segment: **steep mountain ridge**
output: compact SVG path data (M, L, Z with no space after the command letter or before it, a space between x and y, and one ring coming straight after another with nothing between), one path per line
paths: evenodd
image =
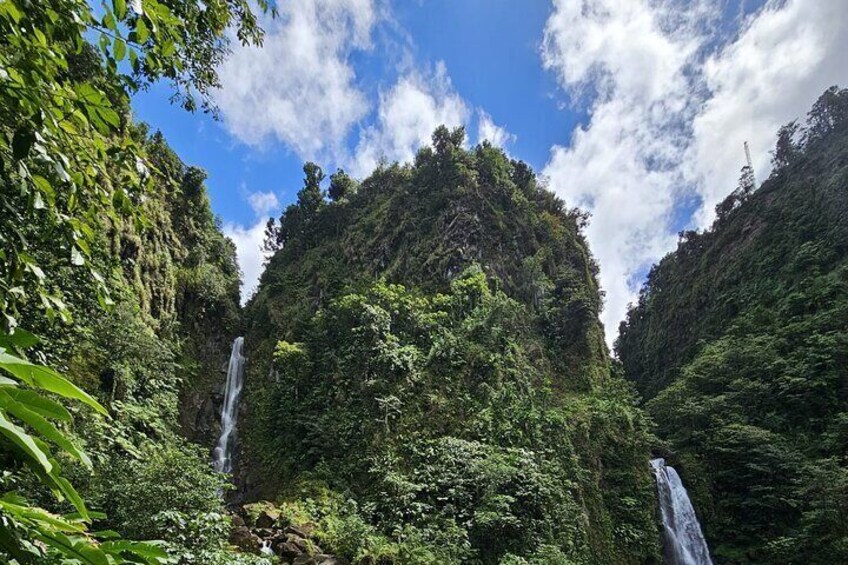
M269 224L267 246L276 250L246 311L248 370L244 401L242 472L247 498L270 497L284 508L307 512L318 525L323 547L348 558L403 563L646 563L659 559L655 493L649 463L649 429L625 384L611 372L598 314L601 303L595 267L580 228L586 219L538 186L530 168L488 145L463 149L464 131L440 128L411 164L382 166L359 185L340 171L331 177L329 203L323 199L320 169L307 163L304 187L278 223ZM340 541L339 522L364 531L356 540Z
M844 509L848 508L845 423L848 412L848 298L848 91L832 88L817 101L803 129L792 123L781 130L774 154L775 170L756 192L743 185L717 208L718 217L710 231L683 233L677 249L653 269L635 307L629 313L616 346L627 378L632 380L647 400L646 408L692 484L696 507L701 513L707 538L721 563L829 563L846 561Z

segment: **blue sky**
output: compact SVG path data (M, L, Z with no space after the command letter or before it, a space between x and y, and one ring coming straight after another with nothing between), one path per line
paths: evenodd
M444 61L455 88L473 106L485 109L497 123L506 124L516 137L509 150L539 170L545 165L552 144L562 141L562 132L568 132L586 115L577 108L560 108L567 99L553 75L542 68L539 61L539 43L551 6L543 2L503 2L439 0L425 3L399 2L392 5L393 16L414 41L412 49L416 64L425 67L436 61ZM170 89L162 84L136 96L133 106L137 116L165 134L170 143L186 162L204 168L209 174L208 184L215 213L227 220L245 223L254 221L254 213L244 198L253 191L274 191L283 205L293 200L302 182L303 159L283 143L276 142L257 148L240 142L229 134L224 124L203 113L190 114L169 103ZM389 86L397 71L387 67L376 45L373 53L354 53L358 84L375 95L381 85ZM319 160L319 164L330 170L337 164Z
M765 178L773 136L780 125L803 114L825 87L848 82L848 69L841 57L848 48L848 8L843 0L824 0L820 2L743 0L536 0L291 0L281 3L281 17L265 23L267 35L263 49L238 47L219 70L223 86L216 96L222 122L169 105L166 85L137 95L133 105L138 118L161 130L185 162L206 169L213 208L237 244L248 294L261 270L261 223L293 200L301 184L303 160L314 160L329 172L341 167L363 177L380 158L408 160L439 123L466 126L471 144L485 137L531 165L567 203L588 209L594 217L586 233L600 265L607 304L602 317L610 339L650 265L675 246L677 230L709 226L714 205L734 187L743 160L742 141L750 142L759 178Z

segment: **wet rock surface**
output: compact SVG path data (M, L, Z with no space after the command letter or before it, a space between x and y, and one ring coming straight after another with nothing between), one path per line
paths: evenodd
M232 518L232 528L230 536L230 543L245 552L257 554L273 555L279 558L280 562L289 565L350 565L347 560L324 552L313 537L314 524L289 524L272 505L262 505L250 505L238 508Z

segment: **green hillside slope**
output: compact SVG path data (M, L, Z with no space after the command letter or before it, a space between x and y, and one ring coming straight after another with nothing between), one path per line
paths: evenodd
M833 89L826 92L812 109L805 129L792 125L780 130L773 175L755 192L737 191L718 207L719 217L707 233L683 233L677 250L661 261L651 272L638 302L622 326L617 351L627 374L648 401L646 405L694 489L696 506L701 511L707 537L721 563L832 563L848 561L848 467L845 459L848 447L848 157L848 91Z
M648 427L624 382L612 375L598 317L600 303L595 266L580 230L585 218L538 185L531 169L488 144L465 150L462 130L440 128L412 164L381 166L359 185L340 172L331 178L328 203L322 194L320 169L308 163L304 188L279 222L269 226L269 247L277 248L246 311L248 358L243 472L247 497L271 497L291 510L306 511L318 522L322 547L362 563L646 563L657 557L654 489L649 468Z

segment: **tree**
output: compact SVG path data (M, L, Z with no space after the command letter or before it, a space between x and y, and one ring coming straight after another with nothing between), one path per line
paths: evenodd
M149 168L132 136L124 135L118 144L113 136L128 133L128 95L162 78L175 88L175 98L187 108L212 108L208 92L217 84L216 65L228 50L228 28L235 28L240 42L260 43L263 35L247 0L199 3L176 0L139 0L128 7L126 0L105 1L96 11L87 0L54 0L50 2L7 0L0 4L0 182L0 299L0 326L10 331L17 323L18 304L37 298L49 316L70 317L60 296L51 290L50 274L35 262L33 248L48 242L75 265L85 266L93 239L92 219L103 217L133 216L150 182ZM102 275L92 271L92 280L98 284L105 304L109 301ZM267 1L259 0L258 7L268 9Z
M51 248L70 265L88 269L103 307L110 305L106 278L89 266L97 228L105 221L130 219L143 226L140 205L151 186L151 169L129 117L129 95L163 78L173 84L174 98L186 108L214 110L208 94L218 83L216 67L228 50L228 30L234 28L240 42L261 43L262 33L248 0L227 0L200 3L174 0L111 0L96 7L86 0L3 0L0 4L0 210L0 399L0 432L6 439L2 450L27 465L47 488L76 507L77 517L60 517L33 506L13 493L0 495L0 554L26 564L60 560L64 563L158 563L167 557L158 546L116 540L100 541L87 531L91 518L85 505L49 451L47 441L84 464L88 459L52 421L67 422L71 416L64 406L39 391L79 400L105 415L103 407L56 372L26 360L24 352L33 340L17 328L20 305L39 302L48 317L72 321L48 267L38 263L36 250ZM260 10L268 10L267 0L256 0Z
M836 86L832 86L825 91L814 104L808 115L807 126L805 134L806 142L819 140L831 132L839 125L848 121L848 89L840 89Z
M298 193L298 205L308 216L314 214L321 206L324 202L324 196L320 186L325 176L321 168L313 162L307 162L303 168L305 175L304 182L304 186Z
M334 201L338 201L355 191L357 184L343 169L338 169L330 178L329 197Z
M279 230L273 217L269 217L266 223L262 249L267 254L272 255L281 248L280 235Z
M796 138L799 128L797 121L793 121L781 127L778 132L775 148L772 152L772 165L774 170L778 171L789 164L793 159L799 150Z
M0 557L7 554L21 563L42 563L49 552L58 553L67 563L131 563L164 564L168 556L162 549L153 544L98 540L86 527L91 517L84 501L64 475L57 459L50 450L49 443L90 469L91 461L60 426L72 420L71 413L60 403L42 393L51 393L63 399L80 401L103 415L107 415L106 409L88 394L48 367L31 363L18 353L38 343L38 339L19 329L12 335L0 337L0 432L16 459L23 462L60 500L66 500L76 509L77 517L61 517L30 505L26 500L12 493L7 493L0 497ZM29 540L38 540L40 545L31 544Z

